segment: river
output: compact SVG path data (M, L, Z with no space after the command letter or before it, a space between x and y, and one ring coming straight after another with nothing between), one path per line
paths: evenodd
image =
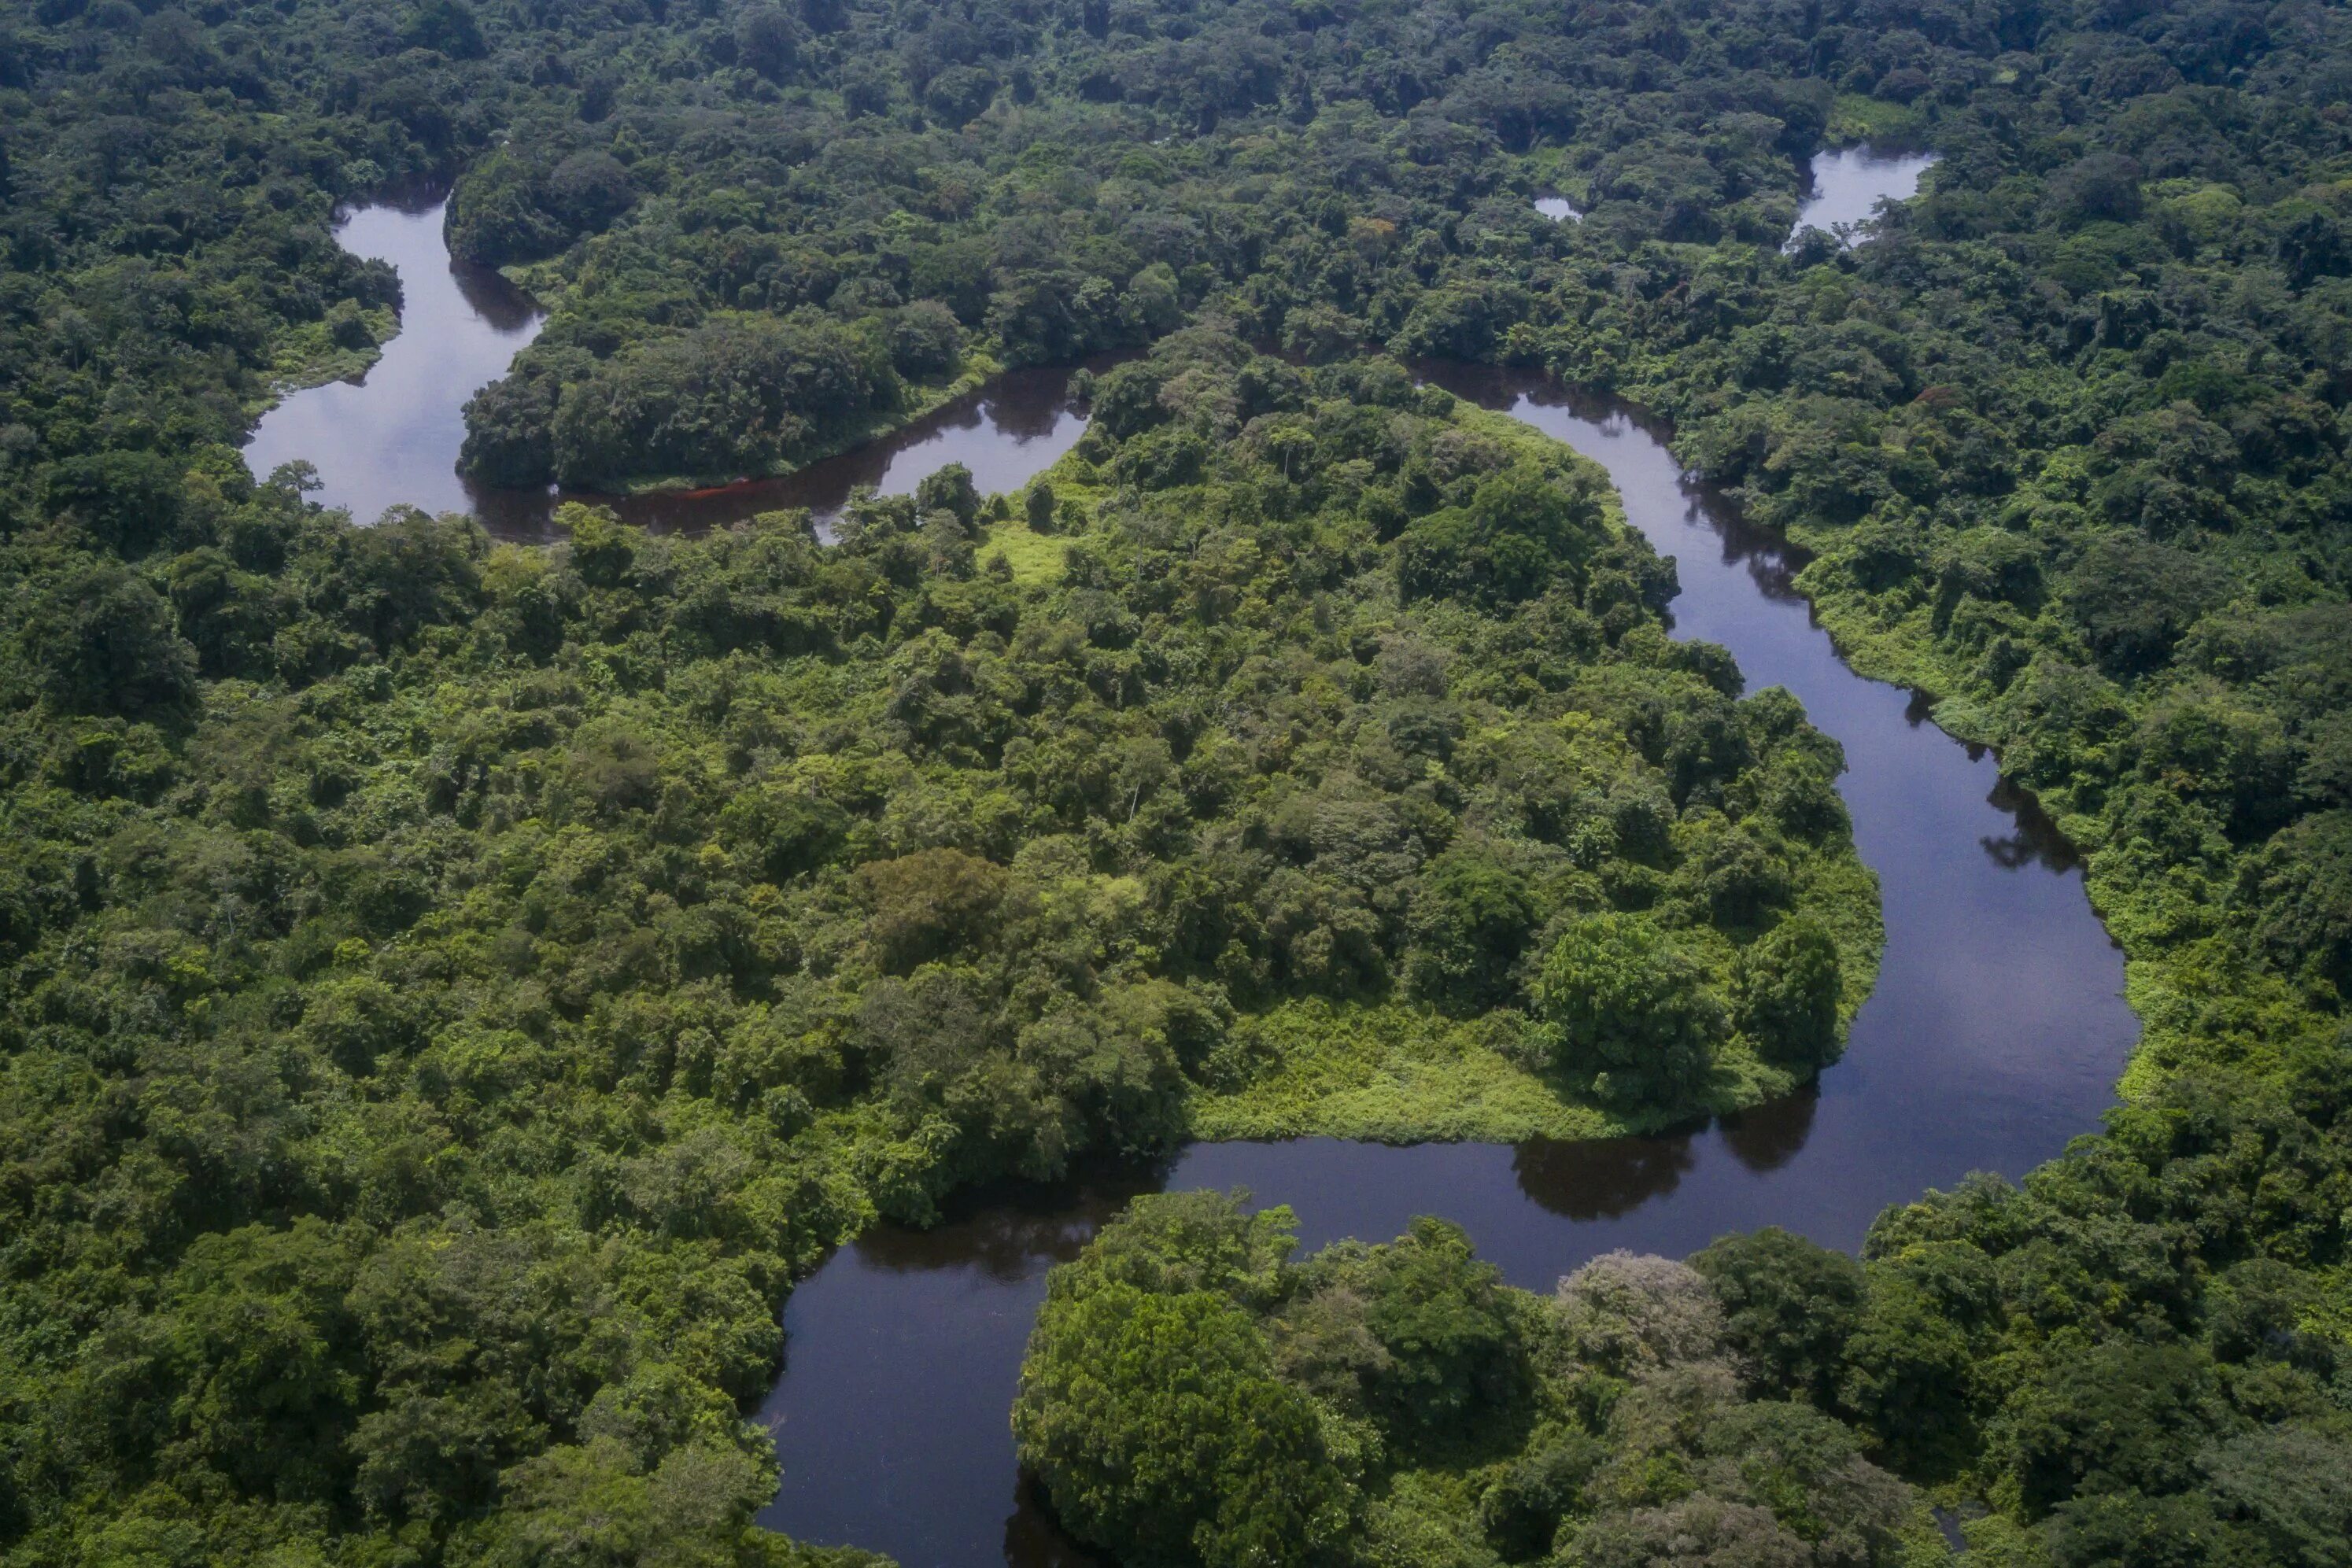
M483 486L460 478L456 468L464 436L463 404L482 386L505 373L515 353L536 335L543 318L533 303L495 271L453 260L442 237L446 196L361 207L338 224L335 235L346 250L393 264L403 281L401 328L362 377L289 392L260 419L244 455L257 478L292 460L312 463L322 485L313 498L371 523L396 504L473 514L497 537L528 543L551 539L556 506L580 498L608 507L630 522L666 530L719 528L764 511L807 507L823 530L860 485L887 495L910 493L923 476L953 461L967 465L982 493L1016 490L1073 446L1086 427L1063 368L1010 371L875 442L778 478L716 488L624 497Z
M1810 1092L1683 1134L1577 1144L1377 1145L1327 1140L1192 1145L1162 1170L1108 1174L1057 1190L999 1195L927 1233L885 1226L836 1254L788 1302L786 1370L761 1415L776 1435L785 1479L763 1521L802 1539L886 1550L908 1568L1036 1567L1083 1561L1038 1513L1018 1480L1007 1421L1021 1355L1049 1265L1072 1256L1104 1217L1137 1190L1237 1186L1297 1210L1306 1249L1344 1237L1389 1239L1422 1212L1455 1219L1513 1283L1538 1290L1595 1254L1618 1248L1682 1256L1727 1231L1775 1224L1852 1250L1879 1209L1980 1169L2018 1176L2097 1124L2137 1030L2121 998L2122 958L2091 913L2075 861L2031 801L2005 784L1990 757L1937 730L1917 696L1849 671L1789 583L1801 559L1685 479L1657 430L1628 410L1510 372L1459 369L1431 374L1449 390L1562 439L1607 467L1633 525L1679 565L1674 634L1723 643L1756 688L1785 685L1847 752L1842 784L1861 855L1881 876L1887 942L1877 987L1854 1020L1848 1052Z
M394 265L402 281L401 327L362 377L290 392L260 419L244 455L257 478L290 461L310 461L322 485L313 497L324 506L347 507L357 521L373 522L394 505L412 505L431 512L475 510L477 492L455 470L464 435L463 405L481 386L504 375L515 353L537 334L542 317L532 302L494 270L454 260L442 238L446 196L364 206L340 222L335 235L345 250Z
M1565 440L1608 468L1633 525L1680 564L1675 634L1723 643L1756 688L1783 684L1847 752L1842 783L1861 854L1882 878L1887 942L1877 988L1855 1019L1847 1053L1809 1092L1674 1135L1578 1144L1378 1145L1327 1141L1193 1145L1157 1169L1101 1172L1059 1187L981 1195L929 1232L884 1226L839 1251L793 1294L785 1313L786 1366L760 1416L775 1433L784 1480L761 1521L803 1540L886 1550L908 1568L1040 1568L1087 1562L1034 1506L1017 1477L1007 1420L1022 1352L1051 1263L1070 1257L1118 1206L1140 1190L1238 1185L1297 1210L1307 1248L1345 1236L1387 1239L1424 1211L1456 1219L1513 1282L1539 1290L1593 1254L1619 1247L1681 1255L1729 1230L1778 1223L1839 1248L1856 1248L1878 1209L1981 1168L2018 1176L2098 1123L2137 1029L2121 998L2122 959L2093 916L2069 851L1985 755L1936 730L1916 695L1855 676L1789 585L1801 559L1684 477L1658 430L1633 412L1517 374L1460 368L1429 373L1454 392ZM449 266L435 208L362 210L338 231L352 248L394 260L405 283L404 329L364 380L292 394L264 421L247 455L258 472L294 456L318 465L328 500L368 520L396 501L475 512L509 538L545 538L554 497L468 494L454 476L462 402L536 328L535 313L501 283ZM835 512L855 484L901 492L948 460L966 463L984 490L1013 490L1064 453L1084 427L1058 371L1008 376L887 439L779 481L625 502L625 516L663 527L700 528L786 505ZM1846 223L1914 190L1925 161L1847 153L1817 158L1802 225Z

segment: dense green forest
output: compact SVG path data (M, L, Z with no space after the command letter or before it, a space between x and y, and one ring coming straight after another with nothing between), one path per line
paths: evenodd
M1588 1134L1781 1093L1831 1060L1876 956L1875 902L1832 786L1842 758L1780 691L1744 699L1722 651L1663 635L1672 570L1626 530L1591 466L1376 360L1298 371L1206 325L1101 378L1095 430L1049 483L985 502L954 466L902 498L857 502L827 548L794 513L697 541L649 536L572 507L562 550L491 545L470 522L397 514L369 529L305 507L295 484L218 478L211 541L172 559L163 591L45 532L15 547L40 595L21 634L13 829L26 852L12 1028L16 1167L13 1520L32 1559L77 1560L92 1528L166 1531L205 1555L341 1541L340 1551L529 1563L575 1535L624 1558L681 1538L712 1559L780 1550L744 1527L774 1480L765 1438L733 1416L774 1374L777 1305L793 1280L878 1215L922 1220L949 1188L1007 1176L1055 1176L1087 1152L1148 1153L1193 1131Z
M1863 668L1916 683L2056 808L2119 940L2147 1033L2110 1129L2011 1189L1983 1181L1885 1216L1860 1263L1771 1235L1580 1271L1551 1303L1499 1290L1444 1227L1289 1264L1278 1228L1195 1201L1141 1213L1055 1286L1017 1419L1065 1520L1135 1561L1894 1563L1938 1552L1915 1487L1961 1508L1984 1563L2340 1563L2352 1526L2342 1003L2352 976L2352 661L2344 411L2352 391L2352 39L2326 4L1396 0L10 0L0 19L0 1551L45 1564L821 1562L749 1524L774 1461L740 1414L775 1365L778 1303L830 1243L968 1182L1199 1134L1585 1134L1757 1097L1818 1068L1870 980L1876 922L1833 789L1836 750L1713 651L1661 634L1671 579L1572 458L1414 387L1399 357L1539 364L1672 415L1686 459L1819 553L1801 581ZM337 205L446 179L453 249L507 268L551 308L547 330L469 409L468 470L496 483L603 486L776 471L908 418L992 368L1160 348L1099 378L1085 446L1025 495L983 498L956 478L856 510L836 549L789 516L689 543L570 511L565 546L497 549L463 519L349 519L306 504L299 469L255 484L236 447L278 391L362 364L396 320L399 280L332 243ZM1810 152L1866 135L1937 149L1925 195L1861 248L1788 234ZM1163 1410L1153 1355L1197 1361L1214 1385ZM1122 1443L1159 1480L1090 1472Z

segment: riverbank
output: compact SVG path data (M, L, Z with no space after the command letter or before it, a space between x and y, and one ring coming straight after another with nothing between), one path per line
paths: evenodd
M1169 1163L1054 1188L953 1199L940 1228L871 1228L796 1287L786 1308L787 1368L761 1413L776 1433L786 1479L763 1521L804 1540L861 1542L916 1561L1022 1568L1065 1561L1068 1550L1019 1483L1003 1421L1046 1267L1071 1256L1103 1218L1137 1191L1239 1186L1297 1212L1303 1246L1399 1235L1416 1213L1454 1219L1511 1282L1539 1290L1584 1260L1617 1248L1684 1256L1727 1231L1777 1224L1834 1248L1855 1249L1883 1209L1982 1169L2023 1173L2098 1123L2137 1029L2120 996L2121 959L2094 918L2068 850L1985 757L1930 726L1906 691L1864 679L1844 665L1790 585L1800 558L1684 477L1658 431L1622 406L1576 395L1528 374L1458 367L1442 378L1448 390L1534 441L1564 441L1605 470L1627 522L1678 563L1674 633L1730 649L1752 690L1780 684L1846 752L1839 789L1853 815L1854 847L1883 889L1885 946L1874 989L1853 1018L1846 1053L1816 1087L1697 1127L1645 1137L1398 1145L1324 1138L1193 1143ZM1442 1074L1396 1072L1379 1095L1334 1076L1322 1112L1369 1128L1409 1124L1407 1084L1425 1122L1443 1118Z
M555 489L552 503L658 502L666 498L682 502L709 499L730 490L750 489L802 474L814 466L898 434L957 401L973 395L1003 371L995 361L975 350L966 352L957 374L947 382L908 384L898 403L887 410L876 410L823 441L795 453L793 458L760 472L701 476L660 474L622 476L600 491Z
M2200 856L2216 892L2183 900L2188 889L2132 844L2132 830L2117 821L2104 787L2045 764L2032 772L2032 782L2058 831L2081 853L2089 902L2126 957L2124 993L2143 1025L2142 1038L2119 1079L2118 1092L2127 1101L2143 1101L2183 1073L2269 1071L2298 1037L2332 1030L2336 1019L2286 978L2249 967L2228 939L2221 904L2235 877L2230 871L2211 875L2212 852ZM1985 677L1983 650L1954 647L1937 632L1935 605L1923 601L1893 614L1885 599L1858 591L1844 560L1853 542L1846 530L1814 527L1793 531L1819 558L1794 580L1846 658L1859 672L1918 689L1934 721L1953 735L2000 755L2026 738L2020 720Z

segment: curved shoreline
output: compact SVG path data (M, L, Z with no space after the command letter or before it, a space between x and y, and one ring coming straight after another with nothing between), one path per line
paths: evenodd
M1633 409L1524 373L1461 365L1423 371L1459 397L1507 413L1602 463L1633 526L1679 563L1675 635L1722 643L1757 689L1781 684L1847 751L1842 779L1862 860L1879 874L1886 934L1878 986L1855 1017L1846 1054L1811 1089L1685 1132L1574 1143L1376 1145L1323 1139L1192 1145L1153 1170L1101 1172L1053 1189L971 1196L934 1231L880 1226L845 1248L797 1288L786 1307L787 1366L761 1414L775 1433L785 1478L761 1521L803 1540L890 1551L908 1563L1062 1568L1084 1560L1035 1509L1016 1472L1005 1416L1046 1267L1075 1253L1103 1218L1139 1190L1238 1186L1296 1208L1303 1249L1347 1236L1390 1237L1423 1211L1455 1220L1512 1283L1539 1287L1592 1256L1618 1248L1683 1255L1727 1230L1777 1224L1852 1250L1882 1208L1982 1168L2021 1175L2098 1124L2139 1028L2121 998L2122 956L2090 909L2077 858L2031 800L2002 779L1989 752L1934 727L1919 694L1868 679L1848 667L1790 582L1804 552L1741 518L1676 465L1656 424Z
M1423 370L1433 381L1585 453L1606 467L1631 524L1682 565L1675 633L1727 645L1754 688L1784 684L1848 753L1839 788L1853 813L1856 849L1879 877L1886 933L1878 986L1854 1018L1847 1056L1810 1089L1688 1130L1590 1141L1397 1145L1308 1139L1194 1145L1151 1170L1097 1173L1054 1190L967 1195L947 1224L924 1233L880 1226L843 1249L796 1290L785 1311L789 1362L763 1411L776 1427L786 1479L762 1521L805 1540L893 1549L907 1562L1067 1565L1083 1560L1025 1500L1003 1420L1044 1273L1135 1192L1170 1186L1244 1186L1297 1208L1303 1243L1397 1233L1412 1214L1437 1210L1460 1222L1509 1279L1536 1285L1611 1248L1686 1253L1725 1230L1777 1223L1851 1249L1882 1207L1986 1166L2020 1175L2097 1123L2138 1027L2120 998L2122 959L2090 910L2076 858L2031 800L2003 780L1985 750L1934 729L1920 695L1867 679L1849 666L1793 586L1802 548L1750 526L1674 463L1663 427L1636 410L1515 371L1452 365ZM1067 450L1082 428L1059 371L1010 371L870 443L785 476L697 497L671 492L619 499L624 516L658 527L699 528L782 507L825 507L858 483L904 489L945 461L967 462L984 490L1013 490ZM413 486L423 461L402 447L374 471ZM386 348L435 336L413 313Z

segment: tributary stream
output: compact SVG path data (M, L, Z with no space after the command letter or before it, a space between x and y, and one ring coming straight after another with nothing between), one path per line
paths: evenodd
M1514 373L1459 368L1424 372L1454 392L1568 442L1607 468L1633 525L1679 564L1675 633L1726 644L1754 689L1785 685L1847 752L1844 794L1861 855L1881 877L1887 941L1877 988L1854 1021L1849 1050L1810 1092L1673 1135L1575 1144L1381 1145L1328 1141L1192 1145L1158 1169L1102 1173L1059 1188L979 1196L929 1232L884 1226L838 1251L790 1298L784 1372L760 1414L775 1433L784 1479L762 1521L814 1543L852 1543L892 1553L908 1568L1039 1567L1087 1562L1034 1507L1017 1474L1007 1418L1024 1342L1051 1264L1071 1256L1121 1202L1145 1189L1237 1186L1296 1209L1306 1249L1345 1236L1390 1239L1423 1212L1455 1219L1512 1282L1538 1290L1595 1254L1620 1247L1681 1256L1725 1232L1776 1223L1837 1248L1856 1249L1879 1209L1983 1169L2017 1176L2097 1124L2137 1029L2121 998L2122 960L2094 916L2069 851L1985 755L1935 729L1916 695L1850 672L1789 585L1801 559L1683 476L1658 430L1630 410ZM454 486L457 409L530 331L529 307L447 266L437 213L365 209L340 232L354 247L394 256L406 284L403 332L365 381L293 394L256 433L257 466L301 456L318 465L329 499L368 521L395 501L474 510L509 538L541 534L551 497L467 495ZM1005 379L887 440L784 479L705 496L647 497L625 508L641 521L703 527L784 505L834 510L855 483L904 490L940 463L964 461L985 490L1013 490L1052 463L1083 428L1055 371ZM1813 222L1866 214L1876 194L1908 196L1924 161L1822 155L1815 190L1844 208ZM402 344L431 345L433 371L412 374ZM1856 190L1873 170L1885 177L1876 193Z

